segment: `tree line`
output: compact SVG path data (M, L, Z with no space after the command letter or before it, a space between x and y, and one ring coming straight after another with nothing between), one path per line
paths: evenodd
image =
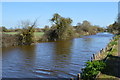
M56 12L50 20L51 24L52 22L52 26L50 27L46 25L43 29L36 28L37 24L37 19L32 23L29 21L22 21L20 25L21 26L24 28L20 29L15 29L13 30L19 32L19 34L17 34L19 38L21 44L25 44L30 45L33 41L33 37L34 37L33 33L36 31L42 30L40 31L44 32L44 34L42 38L43 41L50 41L63 40L72 38L76 37L80 37L80 35L90 35L95 34L99 32L103 32L104 30L105 29L95 25L93 25L88 21L86 20L81 23L79 23L75 26L72 26L72 24L73 20L71 18L67 18L63 17L57 13ZM2 26L2 31L5 32L10 31L7 28L3 27Z
M84 23L79 23L75 26L72 26L72 24L73 20L70 18L66 18L61 16L57 13L55 13L52 18L52 19L49 20L53 23L52 24L51 28L48 28L50 29L46 31L44 36L43 39L44 40L49 40L47 41L52 40L60 40L67 39L75 37L80 37L80 35L91 35L99 32L103 32L104 30L104 29L100 27L95 25L90 25L92 24L88 21L86 20L82 22Z

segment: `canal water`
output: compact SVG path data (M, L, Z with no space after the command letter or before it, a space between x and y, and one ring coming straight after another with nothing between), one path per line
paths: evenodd
M85 66L85 62L89 60L93 53L96 53L103 48L107 47L106 46L110 41L111 38L112 40L113 35L109 33L99 33L95 35L85 36L84 36L80 38L75 38L71 40L60 41L52 42L38 43L34 45L28 46L21 46L13 47L3 48L2 57L2 76L5 78L67 78L76 77L77 73L79 73L81 72L81 68L84 68Z

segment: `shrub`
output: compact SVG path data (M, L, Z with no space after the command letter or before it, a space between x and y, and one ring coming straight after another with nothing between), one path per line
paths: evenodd
M92 25L90 22L85 20L86 21L84 21L81 23L76 23L78 24L74 27L77 33L82 34L85 32L85 33L89 33L90 35L94 34L98 32L103 32L104 30L104 28L102 28L96 25Z
M18 34L19 39L19 43L21 43L18 45L32 45L30 44L34 42L33 39L34 28L36 25L36 21L38 20L34 21L34 23L32 24L28 21L23 21L21 24L23 28L20 33L21 34Z
M7 32L8 31L6 27L2 26L2 30L3 32Z
M84 69L82 74L82 78L86 80L91 80L95 79L96 75L105 68L106 64L102 61L95 61L91 62L90 61L86 62L87 64L86 63L86 68Z
M117 45L117 42L115 41L114 41L110 42L110 44L111 46L116 45Z
M26 45L30 45L33 41L33 31L30 31L29 33L29 29L26 29L22 30L22 31L19 35L20 44L21 44L24 45L22 44Z
M74 32L75 31L73 27L71 26L72 20L70 18L66 18L62 17L58 14L56 14L58 13L54 14L52 19L50 20L52 23L52 27L47 31L46 31L44 36L43 39L44 41L46 39L51 41L52 39L52 41L55 40L59 40L63 39L61 40L71 38L75 35Z

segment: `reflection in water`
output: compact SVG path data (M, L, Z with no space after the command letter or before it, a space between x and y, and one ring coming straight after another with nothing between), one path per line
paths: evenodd
M19 47L20 51L21 51L21 55L23 55L22 58L24 60L24 64L22 64L26 67L34 67L35 55L36 55L35 51L36 45L32 45L30 46L23 46Z
M3 60L4 58L3 63L3 68L4 66L3 71L5 70L5 72L3 72L3 76L5 73L5 76L12 78L13 78L13 75L16 75L17 77L21 77L25 78L34 76L35 75L31 74L32 68L33 70L35 55L35 45L31 45L33 46L20 46L13 49L12 47L11 50L12 48L11 52L8 47L8 52L6 47L6 49L4 49L3 48L3 52L4 52L3 55ZM26 73L28 74L23 74ZM5 52L4 50L6 50ZM9 63L9 67L8 65ZM6 70L7 68L7 72ZM6 74L7 73L9 74ZM30 75L32 76L29 76Z
M36 45L32 45L30 46L24 46L20 47L21 52L22 50L23 59L28 59L32 61L36 58L35 57L36 53L35 54ZM24 53L24 54L23 55L23 53Z
M91 49L88 47L91 47L92 41L94 39L90 38L83 38L82 43L83 41L83 44L84 48L83 46L84 51L89 49ZM86 46L86 44L87 44L87 45ZM89 50L89 51L90 51L91 50Z
M6 54L7 56L7 52L8 53L12 51L18 47L12 46L8 48L2 48L2 53L5 53L2 55L5 55ZM4 57L5 56L3 56L3 57Z
M80 72L80 68L83 68L86 61L89 60L93 53L95 53L99 51L100 49L105 47L109 41L113 36L114 35L108 34L98 33L100 34L88 36L84 36L81 38L76 38L71 40L61 41L52 42L40 43L34 45L28 46L20 46L7 48L3 48L3 69L3 77L12 78L52 78L59 77L66 78L75 77L78 72Z
M55 44L55 50L54 48L55 51L52 55L52 60L54 60L53 63L54 68L52 68L53 71L57 71L51 74L58 77L62 74L65 74L66 70L64 70L68 67L66 66L70 66L69 65L71 61L70 62L71 58L71 54L72 42L74 41L71 40L67 41L69 40L65 41L67 40L63 41L57 41Z
M55 46L55 50L56 52L54 54L54 58L56 62L63 62L61 61L65 62L64 61L69 62L71 56L69 55L71 55L72 41L73 40L68 40L70 41L60 41L56 42ZM67 61L67 60L68 60L69 61ZM66 64L67 63L65 63L65 64Z

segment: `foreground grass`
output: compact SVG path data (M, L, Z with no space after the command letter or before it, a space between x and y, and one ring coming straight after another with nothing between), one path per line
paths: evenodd
M115 80L120 78L120 56L118 56L118 40L120 36L115 36L113 40L109 43L106 49L106 50L103 51L101 55L100 55L98 59L97 58L93 61L92 62L90 61L87 62L87 65L85 69L83 70L82 75L83 79L88 80L94 80L96 77L96 75L98 80L101 79L107 80L111 80L115 79ZM98 73L101 72L101 73L98 77Z

